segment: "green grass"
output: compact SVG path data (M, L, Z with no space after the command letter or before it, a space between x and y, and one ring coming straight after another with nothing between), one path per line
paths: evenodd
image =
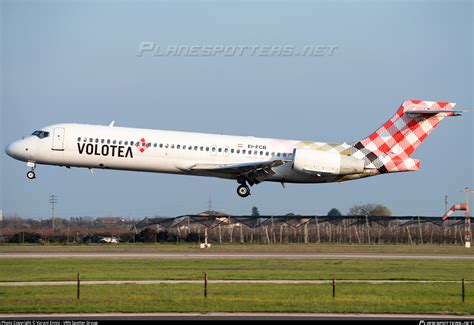
M311 260L239 260L233 259L214 260L210 259L176 260L152 259L0 259L0 282L11 281L39 281L74 280L78 272L83 280L151 280L174 279L201 279L204 271L209 274L210 279L274 279L278 280L291 279L299 280L308 279L314 280L334 278L338 279L431 280L459 280L463 277L467 280L474 280L474 260L451 260L447 261L427 260Z
M427 244L421 245L373 245L363 244L359 245L341 244L244 244L220 244L212 243L212 248L205 251L201 250L197 244L186 243L174 244L130 244L124 243L111 245L105 244L79 245L40 245L26 244L22 245L12 244L0 244L0 253L41 252L114 252L161 253L166 252L170 253L174 252L219 253L326 253L381 253L404 254L453 254L474 255L474 249L467 249L461 245L431 245Z
M395 283L379 284L338 282L337 287L337 297L333 300L331 286L326 284L311 285L265 284L209 284L209 297L204 299L202 284L122 285L81 285L81 300L77 302L75 286L46 286L0 287L0 313L20 313L127 312L271 312L400 313L474 314L474 283L466 283L466 302L461 304L461 283ZM474 261L462 259L444 260L413 260L342 259L286 260L199 259L174 260L145 258L141 259L60 258L17 259L4 257L0 261L0 281L52 281L75 280L79 271L83 280L158 280L165 279L188 280L202 280L203 272L207 272L210 280L224 279L243 280L247 279L304 280L318 280L335 278L339 280L461 280L474 281ZM469 250L462 247L428 245L424 246L358 245L296 245L216 245L204 252L237 252L262 253L280 252L309 253L365 253L472 254ZM184 245L52 246L7 246L0 246L0 252L54 251L151 252L203 252L192 245Z
M336 300L332 298L332 287L328 285L254 285L210 284L208 292L208 298L204 298L202 285L109 285L81 286L81 301L76 300L76 290L74 286L34 287L0 287L0 313L40 313L123 312L270 312L367 313L423 313L446 314L474 314L474 285L466 285L467 294L465 304L461 303L460 288L459 284L387 284L379 285L357 284L337 284Z

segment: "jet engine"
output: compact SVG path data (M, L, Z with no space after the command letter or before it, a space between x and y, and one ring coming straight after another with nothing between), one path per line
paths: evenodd
M294 157L293 168L295 170L311 174L329 174L344 175L362 173L364 169L364 161L356 158L335 153L331 153L322 151L306 149L295 149L293 157Z

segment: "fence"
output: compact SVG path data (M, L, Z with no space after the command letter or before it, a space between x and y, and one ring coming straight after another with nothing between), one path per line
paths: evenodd
M208 240L217 243L258 243L262 244L307 243L384 244L464 244L464 217L457 217L444 222L440 217L405 216L392 217L352 216L331 217L325 216L268 216L253 217L245 216L206 216L191 215L174 218L147 218L135 225L136 229L146 228L153 235L164 238L163 233L172 234L167 236L177 240L184 238L203 239L204 228L208 228Z

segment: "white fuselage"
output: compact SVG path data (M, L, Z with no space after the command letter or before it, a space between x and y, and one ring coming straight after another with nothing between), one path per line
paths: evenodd
M73 167L126 170L216 177L238 180L237 194L242 197L250 195L249 187L264 181L275 181L285 183L312 183L341 182L388 173L410 172L420 170L420 161L410 156L435 127L447 116L460 116L461 112L452 110L456 103L409 100L403 103L392 117L368 137L355 142L329 143L236 136L129 128L109 126L75 124L57 124L36 131L30 136L9 144L5 150L9 156L27 163L31 169L27 174L28 179L35 179L35 165L43 164Z
M79 167L179 174L207 176L235 179L235 176L215 171L196 171L191 168L196 165L225 165L277 160L292 161L294 148L305 142L300 141L260 138L249 136L236 136L183 132L78 124L59 124L42 128L50 134L43 139L33 135L12 144L6 150L14 158L32 163L70 167ZM275 168L275 174L265 180L292 183L317 183L334 181L337 176L327 175L323 177L297 172L292 169L292 164L288 163Z

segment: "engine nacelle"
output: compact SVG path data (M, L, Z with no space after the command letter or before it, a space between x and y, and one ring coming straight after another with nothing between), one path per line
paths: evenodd
M365 161L348 156L316 150L302 149L295 149L293 157L294 157L293 167L295 170L311 174L317 174L321 173L330 174L344 175L362 173L364 169L364 162Z

